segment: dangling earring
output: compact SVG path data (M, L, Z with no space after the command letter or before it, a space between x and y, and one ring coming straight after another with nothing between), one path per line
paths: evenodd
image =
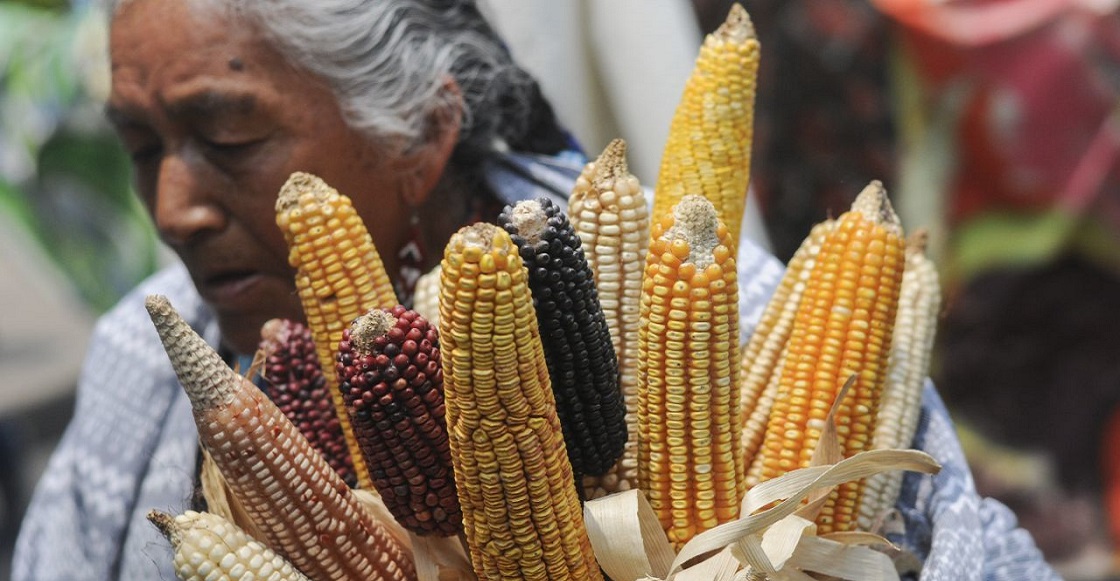
M417 281L423 273L426 253L423 241L423 234L419 225L420 221L418 211L413 210L410 221L408 242L402 246L398 252L399 275L395 286L396 294L403 304L410 306Z

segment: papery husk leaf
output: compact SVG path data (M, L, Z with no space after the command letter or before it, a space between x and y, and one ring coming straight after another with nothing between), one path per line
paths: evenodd
M672 547L653 510L644 496L636 488L590 501L584 504L584 517L586 529L600 567L614 581L636 581L644 579L663 579L668 575L674 556Z
M849 580L870 581L897 581L899 576L890 557L883 553L864 546L856 545L849 545L817 536L805 536L800 542L788 566L805 571L810 571Z
M680 572L672 577L672 581L733 581L737 573L741 567L740 563L732 554L731 548L729 547L696 565Z
M886 538L875 532L859 531L848 531L844 532L837 532L821 535L822 538L850 545L860 545L872 548L882 552L889 557L900 576L911 574L917 575L921 572L923 565L922 561L916 554L893 543ZM905 529L901 529L896 532L901 535Z
M731 546L732 552L740 562L750 564L750 569L765 578L777 572L770 559L762 545L762 535L759 531L745 536Z
M255 377L263 367L267 359L267 352L263 349L258 349L255 353L248 369L244 376L252 382Z
M802 537L815 534L816 527L813 521L799 516L795 514L783 519L765 530L762 536L761 547L765 553L772 568L778 570L782 569L793 556Z
M864 477L886 469L897 469L936 474L941 467L929 454L916 450L869 450L857 454L828 467L812 467L793 471L781 477L769 480L751 489L743 500L741 519L720 525L699 534L683 547L672 564L672 573L691 559L738 542L748 535L761 531L797 511L802 501L815 490ZM778 500L783 500L772 508L757 514L753 512Z
M415 565L419 581L478 581L470 563L462 540L457 536L446 537L436 536L421 536L410 534Z
M861 531L846 531L830 533L819 537L848 545L859 545L877 547L890 551L900 550L897 545L880 535L871 532Z
M816 466L833 465L843 459L835 419L841 403L855 383L857 376L852 374L845 382L839 391L826 418L825 425L817 444L810 459L809 467ZM805 505L798 510L795 514L809 520L815 521L830 495L836 487L832 486L815 490L809 495Z
M830 466L818 466L797 470L758 485L749 491L743 501L740 519L703 532L686 544L674 560L671 546L655 515L640 491L634 490L614 494L586 503L584 513L588 534L600 566L614 581L648 581L701 579L716 581L762 578L778 581L812 579L802 572L801 545L825 541L817 552L823 551L854 562L853 568L871 563L871 575L881 575L883 561L891 562L887 555L870 547L853 547L842 551L837 548L855 542L876 546L891 547L884 538L867 533L835 533L827 539L817 538L810 520L794 515L804 499L817 490L889 469L936 473L941 467L930 455L917 450L872 450L863 452ZM833 563L828 573L848 571L846 563ZM804 558L809 565L818 566L815 552L808 552ZM747 576L734 570L742 565L750 567ZM764 536L772 526L777 526L768 539L763 547ZM682 565L706 556L703 560L684 569ZM767 510L751 514L777 501L782 501ZM773 567L772 556L785 566ZM732 557L740 564L732 566L727 557ZM789 542L797 548L781 545Z

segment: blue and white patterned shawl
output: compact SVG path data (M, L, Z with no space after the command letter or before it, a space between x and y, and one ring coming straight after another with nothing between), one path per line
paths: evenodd
M170 548L144 517L151 508L178 513L190 506L198 453L197 436L189 406L143 306L146 294L164 293L179 312L213 346L219 341L215 320L199 298L183 266L175 264L152 277L127 296L98 322L79 382L75 414L37 488L17 542L12 581L68 581L101 580L149 581L174 579ZM949 416L931 384L927 386L915 446L933 455L945 468L936 476L907 474L899 507L905 522L905 535L893 539L926 560L922 580L940 581L1057 579L1026 532L1018 528L1013 514L1001 504L978 496ZM563 159L512 155L487 167L488 182L508 202L547 195L563 200L583 163L579 155ZM782 274L782 264L749 242L743 241L738 261L743 339L751 334Z

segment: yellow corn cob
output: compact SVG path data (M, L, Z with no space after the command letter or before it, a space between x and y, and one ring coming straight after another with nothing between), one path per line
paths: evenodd
M593 499L615 492L637 487L637 350L641 288L644 260L649 244L649 217L648 206L637 178L629 172L626 160L626 142L617 138L607 146L596 161L587 164L573 189L568 208L569 219L581 240L586 258L592 269L601 304L618 360L620 383L626 409L627 440L622 457L606 475L585 477L583 482L586 498Z
M441 266L440 332L447 424L464 528L474 569L480 579L602 580L582 519L582 512L557 413L525 268L508 233L490 224L477 224L460 229L449 241Z
M772 404L777 391L780 366L793 325L793 321L807 282L823 241L835 224L835 220L827 220L816 225L790 260L782 279L763 313L758 325L743 350L740 369L740 413L743 427L740 442L740 453L746 464L750 467L761 445ZM746 482L748 487L756 483L748 469Z
M738 452L740 427L738 381L738 285L731 237L709 200L691 194L652 226L652 240L646 263L640 316L639 351L639 482L672 542L679 546L700 532L738 517L739 505L745 489L743 458Z
M439 299L440 269L438 265L435 268L417 279L413 296L413 309L429 322L433 327L438 328L439 324Z
M301 572L318 581L345 581L355 579L405 580L415 578L414 565L387 529L359 504L353 492L283 413L263 392L224 363L219 354L188 326L165 298L150 295L145 304L181 383L191 403L201 445L209 452L232 493L263 538L259 539L293 563Z
M671 123L656 184L653 217L665 215L685 194L702 194L714 204L737 246L746 201L750 168L756 82L760 51L754 28L746 11L738 4L734 3L723 26L706 37Z
M904 266L903 231L880 183L874 181L859 194L850 211L842 215L822 245L796 315L781 371L780 386L772 407L761 451L762 481L808 465L838 391L849 377L856 374L858 380L838 408L836 419L841 453L846 457L870 448L875 426ZM840 485L823 507L817 519L819 532L844 531L855 527L862 482Z
M925 256L926 233L920 230L910 237L906 251L906 262L891 348L887 379L880 406L879 419L874 435L873 449L907 448L911 445L920 415L922 390L929 370L941 299L939 276L935 264ZM900 491L903 473L893 471L877 474L867 479L860 505L859 525L862 530L871 530L881 515L896 503Z
M176 516L153 510L146 516L168 540L173 548L173 560L177 576L183 581L209 581L217 579L232 581L311 581L284 558L251 537L234 524L217 515L192 511Z
M289 246L289 263L297 269L296 285L312 335L339 421L354 465L359 487L372 491L372 482L352 430L342 397L337 388L337 376L332 363L337 359L337 347L344 329L356 318L372 308L391 308L398 302L376 247L350 200L313 175L298 172L291 175L280 191L276 205L276 220Z

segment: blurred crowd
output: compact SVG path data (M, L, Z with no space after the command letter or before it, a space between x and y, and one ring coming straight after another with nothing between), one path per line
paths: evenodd
M1070 579L1105 579L1119 575L1114 556L1120 544L1120 245L1120 21L1115 0L837 0L830 1L744 0L763 46L751 186L759 240L785 261L815 222L843 211L868 180L883 180L908 229L928 228L931 254L940 265L945 298L932 376L956 418L980 490L1010 505L1053 563ZM61 302L84 317L101 312L164 258L129 189L127 160L101 118L100 99L105 93L104 23L88 2L0 0L0 217L17 232L16 243L35 249L70 292ZM702 36L723 21L732 0L678 2L525 2L484 1L513 48L556 101L557 111L593 155L615 135L632 140L635 174L652 184L670 114ZM0 366L14 359L10 326L20 307L0 294ZM545 19L576 40L567 44L526 32L525 23ZM3 449L17 411L0 409L0 464L15 453ZM9 520L20 498L7 498ZM618 19L627 10L644 18ZM0 393L23 388L6 382Z

